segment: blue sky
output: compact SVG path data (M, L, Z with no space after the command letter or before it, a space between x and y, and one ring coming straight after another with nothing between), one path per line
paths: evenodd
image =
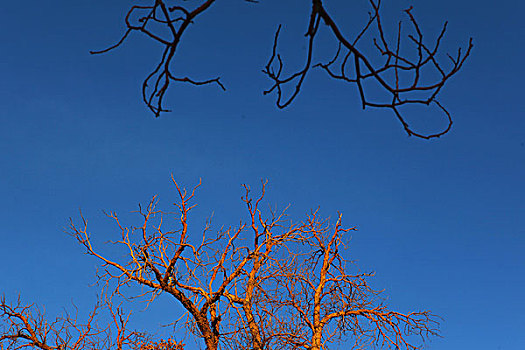
M101 210L114 210L125 215L158 193L165 205L173 201L175 193L169 175L188 187L203 178L195 218L203 218L213 213L217 224L235 224L244 213L240 200L242 182L257 188L261 178L269 179L268 203L283 207L290 203L292 218L301 219L303 214L319 206L326 216L342 211L347 225L357 225L348 254L365 270L376 270L375 286L386 289L390 305L401 310L428 309L443 317L442 338L431 341L430 349L525 349L525 256L525 104L523 96L525 26L521 18L525 8L521 1L503 0L496 3L467 0L413 3L405 0L389 3L384 16L402 18L401 10L413 4L425 31L436 34L443 20L450 21L445 47L451 52L474 36L475 49L461 73L450 81L440 96L455 117L452 131L441 139L430 141L408 138L390 112L378 110L361 111L355 87L338 84L315 70L308 78L300 96L288 110L276 110L273 97L260 93L271 84L260 71L266 63L277 23L288 23L282 39L290 44L290 64L304 43L292 42L306 29L308 8L303 1L280 2L265 0L256 6L238 1L219 2L188 31L180 49L179 68L198 78L221 76L228 89L225 93L215 87L172 86L166 102L175 111L155 120L140 101L140 83L156 61L159 48L137 35L112 54L94 57L87 51L104 47L119 38L126 1L29 1L3 3L0 37L2 43L0 97L0 216L1 292L45 305L51 314L72 301L87 308L95 298L96 288L90 288L96 265L62 229L81 207L100 243L107 239L109 228ZM155 325L168 319L162 308L153 308L145 314L136 313L138 324ZM341 1L325 1L329 8L337 8L338 18L364 7ZM433 112L422 109L407 117L431 123Z

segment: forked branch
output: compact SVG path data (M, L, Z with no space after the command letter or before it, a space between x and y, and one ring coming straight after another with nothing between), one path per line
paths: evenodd
M399 22L396 35L397 40L393 44L384 39L391 36L382 25L380 9L380 1L368 0L372 9L369 19L360 32L351 39L341 31L338 25L325 8L321 0L312 0L312 6L307 34L308 47L304 67L292 74L283 77L283 61L277 50L280 28L276 32L271 56L263 72L273 81L273 85L264 94L275 92L277 96L277 107L282 108L288 107L297 96L308 72L314 67L322 68L332 78L356 85L362 108L371 107L391 109L408 135L428 139L439 137L447 133L452 125L452 116L436 97L447 82L461 69L473 46L471 38L465 51L459 49L455 57L447 55L451 62L447 65L441 63L437 53L447 27L446 22L433 44L429 45L425 42L419 25L412 13L412 7L404 11L408 17L411 34L407 35L407 43L402 42L402 22ZM441 131L425 134L414 131L399 108L411 105L435 105L445 118L445 126ZM329 62L312 65L312 58L314 54L314 41L319 31L320 22L324 25L332 35L338 46L335 56ZM378 57L365 54L361 44L366 36L372 37L372 43L367 44L376 48ZM371 99L367 87L374 85L383 91L384 97L382 101ZM284 87L291 84L295 86L289 96L285 98ZM413 54L405 53L401 46L411 46ZM371 63L378 58L382 61L379 65Z
M135 5L130 8L125 17L126 31L117 43L105 49L91 52L93 54L100 54L108 52L122 45L132 32L140 32L159 44L163 47L160 61L147 76L142 85L142 97L144 102L157 118L163 112L169 112L163 106L163 100L166 92L171 82L181 82L196 85L217 84L221 89L226 90L219 77L205 80L197 80L187 77L173 75L171 65L183 34L197 16L206 11L216 0L205 0L198 6L192 9L182 6L169 6L166 0L154 0L151 6L141 6ZM168 35L158 34L154 27L159 25L167 28Z

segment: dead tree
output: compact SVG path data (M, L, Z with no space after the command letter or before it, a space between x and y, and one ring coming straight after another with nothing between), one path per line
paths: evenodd
M286 75L283 60L278 51L278 42L281 26L276 32L270 59L262 71L273 83L263 94L275 93L277 108L288 107L298 95L305 80L312 68L321 68L332 78L356 85L362 108L371 107L390 109L402 125L407 134L426 139L439 137L447 133L452 125L452 116L438 99L438 94L449 80L461 69L473 46L471 37L465 51L459 48L456 54L441 55L438 51L447 27L446 21L434 41L427 42L413 13L412 7L404 11L408 20L408 29L403 28L401 20L393 33L383 26L380 8L381 0L368 0L371 9L361 30L355 33L344 33L330 14L322 0L310 0L311 9L305 34L308 48L303 66L293 73ZM157 65L146 77L142 85L142 95L144 102L156 117L169 110L164 107L164 99L170 84L176 82L196 85L215 84L225 91L224 86L219 77L201 81L185 76L175 76L172 72L176 54L184 32L217 1L203 0L189 4L173 0L150 0L150 5L133 5L125 16L126 31L117 43L105 49L90 52L94 54L106 53L122 45L132 32L142 33L162 47L162 53ZM442 112L446 124L442 130L426 134L415 131L403 115L401 108L408 105L434 105ZM315 43L321 29L328 30L338 48L333 59L325 63L314 63L314 54L318 54ZM374 84L383 91L383 98L379 100L371 99L368 86ZM371 47L377 51L375 55L366 53ZM390 42L386 39L394 36L396 40ZM245 0L253 3L259 1Z
M33 304L24 305L19 298L13 303L7 302L4 296L0 301L0 350L18 350L26 348L45 350L82 350L93 349L139 350L141 345L150 343L143 333L127 330L130 314L124 313L121 307L114 307L109 301L97 303L89 314L85 322L79 321L77 313L73 314L66 313L53 319L39 308ZM102 311L107 313L102 326L96 319Z
M102 349L129 350L182 350L186 347L182 341L177 341L171 338L154 341L148 333L132 331L127 327L132 313L124 313L121 306L114 307L108 299L103 303L97 303L84 322L80 321L77 314L72 315L67 312L53 320L34 304L23 305L19 297L15 303L8 303L3 296L0 302L0 350L18 350L26 348L45 350L98 350ZM100 317L100 313L106 313L105 317Z
M175 324L182 322L189 334L201 339L208 350L225 349L325 349L337 341L352 342L355 349L374 344L383 348L404 349L418 349L426 338L437 334L437 318L428 311L402 313L390 309L383 302L380 292L371 288L368 281L372 274L358 272L343 255L346 236L355 228L344 228L340 214L334 224L320 218L318 212L313 212L300 222L294 223L287 218L286 211L265 210L262 206L265 190L263 182L261 196L251 198L249 187L245 186L245 193L242 199L247 209L247 220L242 220L234 227L224 227L212 232L211 223L207 223L199 236L188 224L188 215L195 206L193 202L198 185L188 192L173 181L179 195L178 209L175 214L158 210L156 195L145 208L139 207L140 224L133 226L124 226L115 212L106 214L116 223L118 233L114 243L124 252L112 257L103 255L93 246L86 219L82 218L81 225L71 223L70 232L86 250L87 254L96 257L102 264L99 278L107 295L112 297L141 298L150 304L162 293L170 295L186 311L173 320ZM142 285L140 294L133 294L133 286Z

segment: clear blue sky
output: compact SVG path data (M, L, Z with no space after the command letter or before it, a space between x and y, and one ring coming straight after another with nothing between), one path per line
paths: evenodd
M389 111L360 110L355 87L336 84L319 71L311 73L299 98L289 109L280 112L261 91L271 83L260 73L270 52L274 30L279 22L287 22L283 44L306 29L307 2L262 0L257 6L240 1L220 1L189 30L180 50L179 68L197 78L221 76L229 91L225 93L214 87L173 86L166 97L174 112L155 120L141 103L139 85L157 59L158 48L137 35L116 52L93 58L87 51L102 48L116 40L123 30L122 18L128 1L59 0L43 1L5 1L1 10L0 157L0 253L2 257L0 291L11 298L20 293L25 301L44 304L52 314L72 301L85 308L92 304L97 289L88 287L94 280L96 261L82 254L80 247L62 231L70 216L76 217L80 207L90 222L99 243L108 239L109 229L101 210L113 210L125 214L158 193L165 204L173 201L175 193L170 182L170 174L188 187L203 178L196 218L214 214L216 224L235 224L244 212L240 200L242 182L256 189L261 178L270 179L268 202L282 207L290 202L294 219L319 205L326 216L341 211L348 225L358 225L348 256L357 260L363 269L377 271L374 286L387 289L390 305L401 310L430 309L443 317L442 338L430 342L430 349L525 349L525 114L523 49L525 4L518 0L413 2L401 0L390 3L384 16L402 17L401 10L413 4L424 30L435 35L442 20L450 20L445 48L453 52L458 44L464 46L472 35L476 45L462 72L447 85L439 99L449 107L455 119L452 131L441 139L430 142L408 137ZM152 325L169 320L164 308L152 308L147 317L137 312L137 322ZM354 1L324 1L340 15L353 10ZM408 117L432 120L432 113L421 109ZM302 42L294 45L300 53Z

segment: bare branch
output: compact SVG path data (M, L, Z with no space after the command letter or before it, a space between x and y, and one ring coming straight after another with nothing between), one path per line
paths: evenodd
M473 47L471 38L465 51L458 50L456 57L446 55L450 60L448 67L439 61L438 50L447 27L447 22L433 43L428 45L411 8L404 11L410 24L407 36L402 35L402 27L399 21L394 45L385 39L392 36L383 25L380 10L380 0L368 0L371 10L368 19L360 31L353 35L344 34L321 0L311 0L311 9L305 36L308 43L304 63L301 68L285 76L283 59L277 50L281 27L276 30L270 58L262 71L273 83L263 94L276 94L276 104L278 108L286 108L297 98L311 68L320 67L332 78L356 85L363 110L367 107L391 109L408 135L426 139L438 138L448 132L452 125L451 115L437 99L437 95L445 85L462 67ZM117 43L105 49L90 52L94 54L106 53L122 45L133 31L142 33L162 47L162 53L156 66L147 76L142 85L143 101L156 117L169 110L164 107L164 99L171 82L188 83L196 86L214 84L226 90L219 77L210 79L198 80L188 77L179 77L173 74L174 58L183 34L195 21L199 15L209 10L216 0L200 0L200 4L192 6L168 6L169 0L150 0L150 6L135 5L130 8L125 17L126 30ZM440 131L424 134L413 129L399 108L409 105L434 106L444 115L445 127ZM339 47L335 56L329 62L313 64L316 38L321 29L327 29ZM380 86L384 96L379 100L371 99L371 85ZM376 55L364 53L375 47ZM159 34L159 26L166 29ZM372 63L378 60L383 62L377 65ZM365 37L370 37L370 41L366 43ZM244 0L249 3L258 1ZM288 86L292 87L288 93Z
M362 108L371 107L391 109L409 136L414 136L425 139L437 138L447 133L452 125L452 119L450 114L437 99L438 94L449 79L459 71L474 46L471 38L464 54L459 50L455 59L451 57L452 65L446 70L438 63L437 54L440 42L446 32L446 22L431 50L424 42L420 27L412 13L412 7L405 10L416 36L408 35L409 42L414 44L416 49L416 59L412 59L409 54L401 54L401 21L398 27L396 44L393 51L385 38L387 36L381 21L380 1L369 0L373 12L362 31L352 40L343 34L338 25L329 14L320 0L312 0L312 10L310 18L321 19L338 44L338 49L334 57L329 62L313 65L324 69L330 77L357 85ZM282 59L276 50L279 31L277 32L270 59L264 72L273 82L273 86L264 93L277 92L277 106L283 108L289 105L297 96L301 85L310 68L314 38L318 31L318 27L312 27L311 20L307 34L310 45L307 52L307 63L305 67L287 77L281 78L283 68ZM444 115L446 125L444 129L435 133L423 134L413 130L399 108L411 104L427 106L435 104ZM380 65L376 66L371 63L373 57L365 54L358 44L371 28L375 22L375 34L367 34L374 36L373 43L384 62ZM385 96L385 101L376 101L369 98L365 84L370 81L381 87ZM295 89L285 103L281 103L284 86L300 77ZM423 70L433 70L438 76L434 81L422 83L436 75L429 72L425 73L426 80L422 78ZM334 71L334 66L340 61L339 72ZM276 58L278 63L276 72L273 68ZM407 82L403 86L400 82ZM348 59L353 55L353 60Z

